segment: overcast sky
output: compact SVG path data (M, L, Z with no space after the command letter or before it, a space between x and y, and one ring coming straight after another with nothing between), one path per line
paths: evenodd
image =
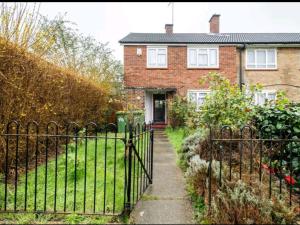
M84 34L91 35L99 41L103 43L109 42L109 47L114 50L114 54L117 59L123 61L123 47L117 42L131 32L164 32L164 24L172 22L172 8L168 6L168 2L162 3L105 3L101 2L97 3L64 3L54 2L52 3L41 3L41 7L40 11L43 15L47 15L52 19L59 13L67 13L66 18L76 23L80 32ZM300 32L300 3L254 3L176 3L174 5L174 32L183 33L205 33L209 32L209 25L208 21L213 13L221 14L220 21L220 32Z

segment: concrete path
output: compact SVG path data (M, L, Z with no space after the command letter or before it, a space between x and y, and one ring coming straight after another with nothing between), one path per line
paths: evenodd
M182 171L176 164L176 156L175 152L163 131L154 131L154 151L153 180L153 184L149 186L142 199L137 204L131 215L133 222L137 224L185 224L194 223L193 218L192 208L185 189L185 183Z

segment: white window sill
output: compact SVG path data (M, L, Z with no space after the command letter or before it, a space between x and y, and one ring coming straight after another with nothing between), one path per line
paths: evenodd
M187 69L220 69L219 65L218 67L192 67L188 66Z
M247 70L250 71L248 70L262 71L275 71L279 69L277 68L246 68L246 70Z

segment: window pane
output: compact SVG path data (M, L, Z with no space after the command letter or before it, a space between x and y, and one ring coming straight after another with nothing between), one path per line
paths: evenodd
M195 92L190 92L189 95L189 101L196 103L196 99L197 95Z
M276 65L267 65L267 68L276 68Z
M199 49L198 52L198 54L207 54L207 49Z
M154 49L148 49L148 65L152 65L150 66L156 65L156 50Z
M252 63L252 65L255 64L255 55L254 50L248 50L247 53L247 63L248 65L247 66L251 65Z
M263 105L265 102L266 97L266 93L258 93L257 100L257 104L259 105Z
M196 49L189 49L189 51L188 58L189 56L188 62L189 60L189 65L194 66L198 65L197 64L197 54Z
M257 50L257 64L258 68L264 68L266 65L266 51L264 50Z
M198 65L201 66L207 66L208 64L208 55L207 54L203 55L205 54L198 54Z
M158 49L158 54L166 55L166 49Z
M158 65L161 66L165 66L166 64L166 55L158 55Z
M198 106L201 106L203 103L205 99L205 97L207 93L200 93L202 92L198 93L198 99L197 100Z
M275 50L273 49L269 49L268 51L267 49L267 54L268 62L266 63L273 65L275 65Z
M209 52L210 56L209 54L210 58L210 65L215 66L217 65L217 50L215 49L210 49Z
M267 96L268 100L275 100L276 94L277 93L268 93L268 98Z
M161 66L166 66L166 50L164 49L158 49L158 65Z
M257 63L260 64L265 64L266 62L266 51L264 50L257 50Z

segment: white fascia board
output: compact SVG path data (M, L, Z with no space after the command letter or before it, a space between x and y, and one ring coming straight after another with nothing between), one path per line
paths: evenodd
M271 44L245 44L246 49L247 47L249 48L253 48L258 47L256 48L260 47L258 48L267 47L300 47L300 44L275 44L269 43Z
M122 43L119 45L124 46L190 46L194 45L195 46L205 46L203 45L210 46L243 46L239 44L226 44L210 43L206 43L200 44L202 43L196 44L192 44L188 43L184 44L178 43L180 44L172 43Z

